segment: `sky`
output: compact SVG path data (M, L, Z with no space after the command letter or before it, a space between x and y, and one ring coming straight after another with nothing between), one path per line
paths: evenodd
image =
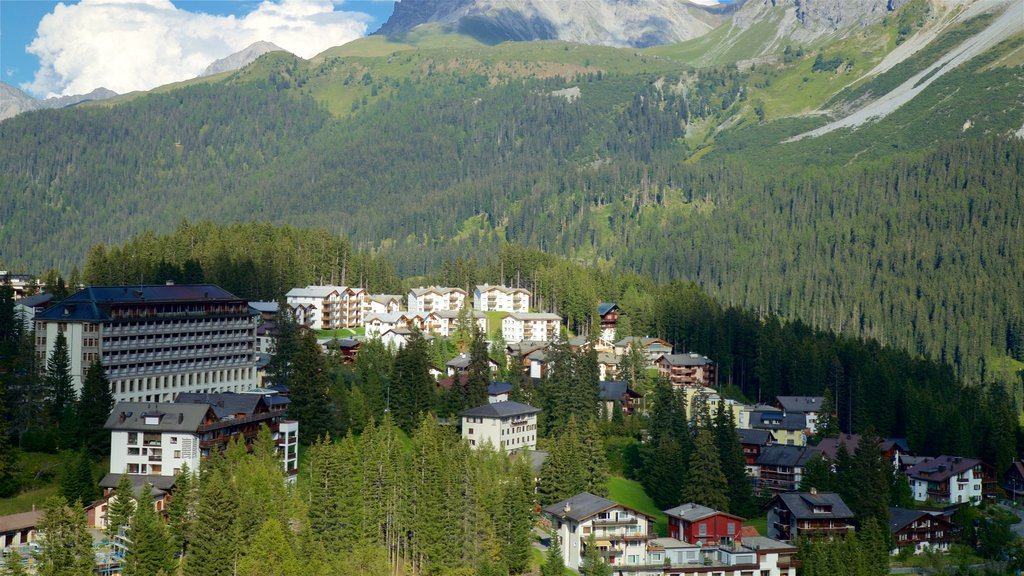
M305 58L373 32L392 14L394 0L62 0L0 0L0 80L39 98L86 93L101 86L120 93L151 88L196 76L215 60L241 50L256 41L266 40Z

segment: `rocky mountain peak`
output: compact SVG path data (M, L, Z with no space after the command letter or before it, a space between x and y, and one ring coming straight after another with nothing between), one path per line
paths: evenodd
M237 70L251 63L264 54L275 51L284 51L284 49L270 42L264 41L257 41L240 51L215 61L208 66L200 75L199 77Z

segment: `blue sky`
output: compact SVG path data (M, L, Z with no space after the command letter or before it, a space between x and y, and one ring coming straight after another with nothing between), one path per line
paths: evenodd
M64 0L0 0L0 80L40 97L54 94L87 92L101 84L120 92L151 87L185 74L192 75L205 59L213 60L241 49L256 39L269 40L304 57L376 30L393 12L393 0L264 0ZM117 59L128 53L138 55L153 52L148 63L144 60L134 71ZM39 26L45 17L49 20L45 30ZM97 61L112 62L105 70ZM35 40L34 54L26 51Z

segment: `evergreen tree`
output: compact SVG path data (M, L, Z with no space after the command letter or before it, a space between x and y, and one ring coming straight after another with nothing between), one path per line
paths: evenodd
M269 380L275 385L285 386L290 388L292 379L293 371L292 363L299 349L302 336L302 329L295 321L286 302L282 300L279 304L276 325L278 334L274 342L274 352L267 367Z
M194 519L197 490L197 481L193 473L189 468L187 463L183 463L181 468L176 476L170 502L167 507L167 519L173 546L177 554L183 554L187 552L188 544L192 530L192 523Z
M612 571L610 566L604 562L601 554L596 544L596 537L592 532L588 537L586 541L582 564L580 568L580 574L586 576L611 576Z
M272 517L263 523L243 557L238 562L237 576L301 576L305 574L299 561L296 557L295 553L279 520Z
M174 555L175 551L174 546L165 524L155 511L149 496L152 491L152 485L147 482L143 487L141 493L143 500L137 508L131 520L127 533L129 545L122 564L124 576L144 576L160 574L172 574L175 567Z
M550 537L550 545L545 555L545 560L541 568L541 576L564 576L565 572L565 566L559 537L556 532L551 532Z
M109 382L98 358L87 369L80 398L77 407L77 421L79 428L79 438L83 449L89 454L95 457L109 456L110 444L110 434L104 428L105 423L110 414L114 401Z
M564 432L553 440L548 459L542 464L538 492L541 504L550 505L595 487L591 485L591 465L585 460L586 452L575 416L571 417Z
M395 422L400 428L408 433L413 431L422 414L427 413L434 404L434 384L429 372L430 366L427 342L418 330L413 330L406 344L395 356L392 383L390 390L390 403Z
M631 341L620 361L619 368L619 376L627 381L630 387L642 395L648 391L648 384L646 376L646 371L648 363L642 347L639 341Z
M682 493L684 472L683 464L686 460L677 440L666 434L658 438L655 444L645 446L642 452L643 456L642 472L639 478L646 492L660 509L666 509L679 503L679 498Z
M808 491L814 489L820 492L830 492L835 490L835 480L831 462L818 453L808 460L805 465L799 489L801 491Z
M705 429L698 432L695 439L695 444L688 463L689 466L681 497L683 502L692 502L703 505L716 510L727 510L729 505L727 480L722 472L712 433Z
M61 495L69 502L78 502L84 505L88 504L100 496L100 492L94 476L92 462L84 452L78 452L70 465L66 467L61 486Z
M881 454L879 448L881 440L870 426L863 434L857 447L854 452L852 461L853 475L852 497L847 503L856 516L858 521L862 526L870 517L881 525L888 525L888 505L890 498L889 492L893 467Z
M5 556L0 572L4 576L28 576L28 574L22 555L12 550Z
M653 405L651 409L650 433L653 438L667 435L676 441L685 454L689 452L690 439L689 426L687 421L685 396L681 390L675 390L667 380L662 379L655 385Z
M824 396L817 420L814 437L815 443L819 443L823 439L836 437L840 434L834 398L831 387L825 389ZM834 362L838 362L837 358Z
M47 362L45 378L44 382L47 393L48 416L52 424L60 431L59 435L62 441L62 446L73 444L77 433L77 429L74 419L74 409L77 398L71 373L71 367L66 338L62 332L58 332L53 349Z
M127 528L135 511L136 503L130 475L122 473L114 492L108 500L106 510L106 533L109 541L113 541L123 528Z
M865 521L856 535L856 539L863 557L867 576L887 576L890 572L889 566L891 545L891 533L875 518L870 518Z
M607 495L608 462L603 437L596 419L592 419L587 422L584 432L585 439L582 443L582 449L581 454L586 472L586 491L599 496Z
M460 387L461 409L464 409L487 404L488 400L488 387L491 380L490 361L486 342L483 332L474 326L471 331L472 337L470 344L470 358L465 381Z
M242 540L238 520L238 499L223 472L212 465L200 475L201 481L192 538L189 543L187 555L185 559L184 572L192 576L220 576L226 573L233 573L236 567Z
M751 480L746 471L746 461L736 427L733 410L727 403L721 402L715 418L714 435L722 471L725 476L728 488L729 506L728 511L736 515L749 516L757 513L757 507L753 497Z
M299 336L298 343L291 365L289 416L299 421L303 431L302 437L308 443L329 432L334 418L330 409L327 367L314 334L307 331Z
M88 531L84 509L77 506L69 506L63 497L51 497L44 502L43 515L37 526L38 535L37 539L38 551L35 555L37 563L36 571L42 576L92 576L95 562L91 535Z
M533 538L533 522L532 513L534 498L534 476L526 454L521 454L513 459L510 479L503 492L498 521L498 533L501 549L501 559L511 574L522 574L529 571Z

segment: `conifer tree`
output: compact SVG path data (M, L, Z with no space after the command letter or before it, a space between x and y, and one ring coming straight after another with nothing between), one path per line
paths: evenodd
M851 498L847 503L856 516L861 525L871 518L883 526L888 524L888 514L889 492L893 466L880 454L879 447L881 440L870 426L863 434L852 458L853 484L850 494Z
M192 576L219 576L235 571L242 540L238 520L238 500L223 472L212 466L202 472L192 539L189 544L183 572Z
M12 549L4 558L0 573L4 576L28 576L28 573L21 555Z
M84 506L99 497L100 492L93 473L92 462L84 452L78 452L70 465L66 468L64 478L61 485L61 495L69 502L81 502Z
M831 388L826 388L819 414L817 419L814 437L816 444L827 438L837 437L840 433L834 398Z
M141 501L131 520L127 533L129 545L122 565L124 576L144 576L160 574L172 574L175 568L173 543L164 522L156 513L149 496L152 492L152 485L147 482L141 492Z
M534 496L534 477L526 455L520 454L512 460L511 475L503 492L498 521L498 533L501 549L501 559L511 574L522 574L529 570L533 535L532 531L533 523L532 512Z
M677 440L666 434L658 438L653 445L645 446L642 454L643 461L640 479L646 492L660 509L666 509L679 503L679 498L682 493L684 470L683 464L686 460Z
M109 540L113 541L123 528L127 528L135 511L136 503L130 475L122 473L114 492L108 500L106 510L106 533Z
M192 531L192 526L196 512L197 482L195 475L184 462L176 477L172 494L167 508L168 524L173 545L177 554L187 554L188 545Z
M835 490L835 480L831 462L818 453L808 460L805 465L804 470L799 488L800 491L808 491L814 489L820 492L830 492Z
M320 436L329 432L333 419L330 409L327 367L313 333L307 331L299 336L297 346L291 364L289 416L299 421L303 431L302 437L307 442L311 442Z
M864 560L867 576L885 576L890 573L889 565L891 545L891 533L879 523L877 519L872 517L865 521L856 535L856 540Z
M237 576L302 576L307 573L303 571L300 563L296 557L295 553L279 520L275 518L270 518L262 524L251 543L246 550L245 554L238 562Z
M582 564L580 568L580 574L586 576L611 576L611 567L603 561L601 554L596 544L596 536L591 532L586 541L586 548L584 552Z
M714 436L722 470L727 482L729 501L729 512L737 515L748 516L755 514L757 510L752 491L752 483L746 472L746 461L735 423L733 409L727 404L722 402L715 417Z
M709 430L703 429L697 432L694 448L690 456L686 478L681 495L683 502L692 502L703 505L716 510L727 510L729 505L727 480L722 472L712 435Z
M82 447L88 454L98 457L109 455L110 445L110 435L104 426L114 404L109 381L98 358L87 369L80 398L77 405L77 421L79 429L79 437Z
M565 572L565 565L559 536L556 532L551 532L550 537L550 545L545 555L545 560L541 568L541 576L564 576Z
M461 408L465 409L486 404L488 400L488 387L491 380L490 362L484 333L474 326L471 331L472 337L470 344L470 358L465 383L460 386Z
M420 332L414 329L405 346L395 355L392 382L390 389L390 403L395 423L405 432L410 433L414 430L422 414L428 412L434 404L434 384L429 372L430 366L427 343Z
M74 419L74 411L77 395L74 388L67 342L63 332L58 332L53 349L47 362L44 384L47 394L48 416L52 424L60 431L59 435L62 441L62 446L66 446L74 442L77 433L77 429Z
M37 526L38 535L37 542L39 548L35 556L38 563L36 570L42 576L92 576L95 562L92 539L87 527L85 512L80 506L69 506L63 497L51 497L44 502L43 515Z
M603 437L596 419L592 419L587 422L582 443L582 457L586 472L586 491L599 496L604 496L608 493L606 485L608 474L608 464Z
M340 518L343 512L340 508L341 504L337 495L345 489L340 460L335 446L329 435L320 439L310 447L308 467L310 476L309 495L310 506L309 511L310 528L313 536L328 554L341 553L345 537L346 528L342 523Z

